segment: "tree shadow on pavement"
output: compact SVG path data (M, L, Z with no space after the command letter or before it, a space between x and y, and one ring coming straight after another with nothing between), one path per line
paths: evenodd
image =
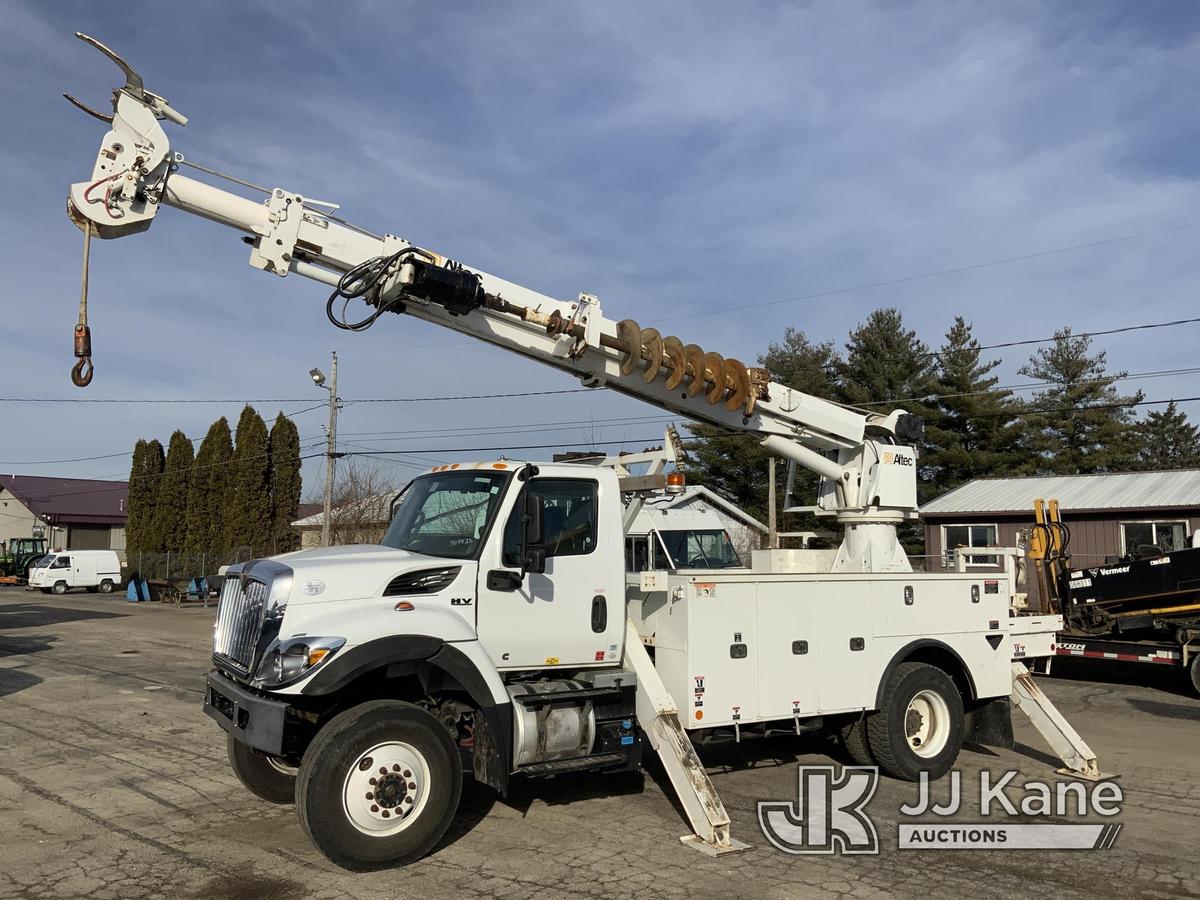
M27 603L0 606L0 631L42 627L77 621L123 617L129 614L94 610L76 609L65 607Z
M10 664L7 660L46 651L58 640L52 635L38 635L12 636L0 635L0 699L41 683L44 679L28 670L26 661Z

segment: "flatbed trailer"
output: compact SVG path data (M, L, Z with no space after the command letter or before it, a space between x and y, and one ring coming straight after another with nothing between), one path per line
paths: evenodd
M1182 670L1188 676L1193 690L1200 694L1200 638L1193 638L1185 643L1163 640L1116 638L1104 635L1081 634L1070 631L1060 632L1054 649L1056 657L1066 657L1127 663L1139 663Z

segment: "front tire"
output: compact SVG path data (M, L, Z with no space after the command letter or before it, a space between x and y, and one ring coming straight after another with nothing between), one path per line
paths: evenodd
M431 851L447 830L457 810L462 790L462 771L458 752L447 730L437 718L418 706L400 701L383 700L364 703L339 714L321 730L305 752L296 786L296 802L302 825L317 848L334 863L352 871L411 863Z
M67 585L65 581L57 581L51 589L54 594L59 595L65 594L67 591Z
M964 736L964 715L962 698L949 675L935 666L907 661L895 667L885 684L880 710L866 718L869 747L882 769L893 777L910 781L918 780L921 772L927 772L931 779L939 778L949 770L958 756Z
M255 795L271 803L290 804L294 802L297 777L295 769L276 759L257 752L230 735L227 739L227 752L231 767L243 785Z
M1200 694L1200 653L1196 653L1192 658L1189 667L1189 672L1191 684L1195 693Z

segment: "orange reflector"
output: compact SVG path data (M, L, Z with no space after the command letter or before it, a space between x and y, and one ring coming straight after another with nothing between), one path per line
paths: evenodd
M310 648L308 655L308 665L311 667L316 665L322 661L330 652L328 648Z
M450 469L454 470L455 469L459 468L459 464L458 463L455 463L450 465Z
M395 604L394 610L399 611L412 611L415 607L410 601L400 601Z
M695 713L695 717L698 721L699 720L703 719L703 711L701 710L696 710Z
M492 466L495 469L507 469L507 465L504 463L493 463Z

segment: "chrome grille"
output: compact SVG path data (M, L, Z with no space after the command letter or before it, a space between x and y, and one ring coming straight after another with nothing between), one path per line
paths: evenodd
M253 663L263 623L265 606L268 595L268 585L256 580L248 580L244 589L240 577L232 575L224 581L218 608L214 637L214 654L229 662L244 674L248 674Z

